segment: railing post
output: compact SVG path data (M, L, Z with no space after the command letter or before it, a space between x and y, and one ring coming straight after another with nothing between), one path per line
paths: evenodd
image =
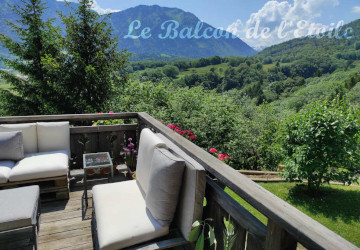
M137 137L137 141L138 139L137 145L139 145L140 135L141 132L144 127L146 126L144 122L138 117L137 120L137 132L136 130Z
M287 232L273 221L269 218L267 228L267 233L265 245L265 250L290 250L294 249L295 250L297 247L297 241Z

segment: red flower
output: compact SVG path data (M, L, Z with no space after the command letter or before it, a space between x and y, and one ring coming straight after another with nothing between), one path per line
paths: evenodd
M114 111L109 111L109 114L114 114Z
M191 135L190 138L191 140L195 140L196 139L195 135Z
M217 149L213 148L212 148L208 151L211 153L216 153L217 151Z
M166 126L168 127L173 130L174 130L178 128L178 126L170 124Z
M101 114L101 112L98 112L98 114Z
M231 157L226 154L219 154L218 157L219 160L222 161L226 161L231 159Z

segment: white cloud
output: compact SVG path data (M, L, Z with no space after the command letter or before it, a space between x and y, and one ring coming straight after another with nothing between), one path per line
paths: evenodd
M352 8L352 12L356 13L360 13L360 6L356 6Z
M241 20L239 18L237 21L227 27L226 31L227 31L231 33L236 35L240 33L243 28L243 24Z
M227 30L238 36L250 45L254 47L261 47L268 46L292 39L296 37L304 36L309 34L309 28L311 28L311 34L320 33L329 28L336 26L338 24L332 24L329 26L314 22L314 18L321 16L323 9L327 7L333 7L339 5L339 0L296 0L292 3L288 1L282 1L272 0L265 3L265 4L258 12L250 14L250 17L242 27L239 26L239 20L228 26ZM303 28L299 30L298 24L301 24ZM257 36L255 36L255 30L257 27Z
M116 12L120 12L120 10L112 9L108 9L110 8L105 9L101 8L99 4L95 1L97 0L93 0L93 4L92 9L99 13L100 15L112 13ZM68 2L74 2L78 3L78 0L65 0ZM66 1L64 0L56 0L59 1Z

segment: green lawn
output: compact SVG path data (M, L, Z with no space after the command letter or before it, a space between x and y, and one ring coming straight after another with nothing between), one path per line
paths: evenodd
M306 194L306 189L304 185L297 185L293 183L258 183L263 187L322 224L351 242L360 248L360 186L347 186L327 185L323 188L321 197L314 198ZM226 187L226 192L230 195L248 210L261 221L265 224L267 224L267 218L261 214L247 203Z

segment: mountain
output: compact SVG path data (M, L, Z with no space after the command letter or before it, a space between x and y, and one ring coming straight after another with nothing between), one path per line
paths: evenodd
M161 7L156 5L150 6L142 5L119 12L113 13L108 20L114 29L114 35L119 37L119 49L126 49L131 53L135 54L134 58L162 58L185 57L195 58L215 56L249 56L253 55L257 52L241 40L237 38L232 38L230 33L223 31L223 36L228 36L229 38L222 37L217 39L213 37L213 27L205 23L201 24L200 20L193 14L179 9ZM16 38L11 32L10 28L6 25L6 21L10 21L15 22L18 17L11 10L8 4L16 5L21 4L21 0L0 0L0 32L10 36ZM46 18L54 18L54 24L63 27L58 17L57 10L67 15L70 11L69 6L66 6L65 2L53 0L45 0L47 9L44 16ZM132 35L140 35L142 29L148 27L150 30L151 37L147 39L142 38L136 39L128 38L124 38L129 32L129 28L132 22L137 20L141 22L141 28L132 32ZM161 29L163 23L169 20L179 24L178 36L173 38L174 32L170 38L160 39L159 35L167 32ZM188 28L187 32L191 29L191 36L194 36L195 29L197 25L202 26L199 30L198 35L190 39L186 38L182 39L179 34L187 36L188 34L180 31L184 28ZM0 55L4 56L8 56L6 49L0 47ZM207 33L208 37L204 38L203 32L207 29L212 31ZM75 7L78 5L71 2L71 7Z
M126 48L131 52L138 54L144 54L158 56L164 56L178 57L182 56L195 58L215 56L250 56L256 53L251 47L238 38L233 39L230 33L224 31L222 35L230 37L228 38L223 37L218 39L213 36L213 31L206 34L212 38L204 37L204 32L206 29L214 31L214 27L204 23L202 27L198 33L198 37L194 37L190 39L186 37L187 31L191 30L191 36L194 36L196 26L201 22L194 14L175 8L166 8L155 5L151 6L140 5L111 15L111 21L116 34L119 38L120 47ZM128 34L132 23L138 19L141 23L141 28L129 34L138 36L141 34L141 30L147 27L150 31L151 36L147 39L141 38L136 39L128 38L123 38ZM179 25L177 37L172 30L170 37L165 38L167 30L170 24L176 25L177 22ZM187 29L181 33L183 28ZM159 38L160 34L164 39ZM185 35L181 38L179 35ZM139 22L133 24L140 24ZM160 28L164 25L163 29Z
M295 39L276 45L266 48L254 57L264 59L270 58L274 61L287 62L291 62L299 60L317 57L317 58L324 57L333 57L337 59L352 60L360 60L360 19L359 19L345 25L337 32L338 36L335 36L336 32L321 34L322 38L311 38L307 37L303 38Z

